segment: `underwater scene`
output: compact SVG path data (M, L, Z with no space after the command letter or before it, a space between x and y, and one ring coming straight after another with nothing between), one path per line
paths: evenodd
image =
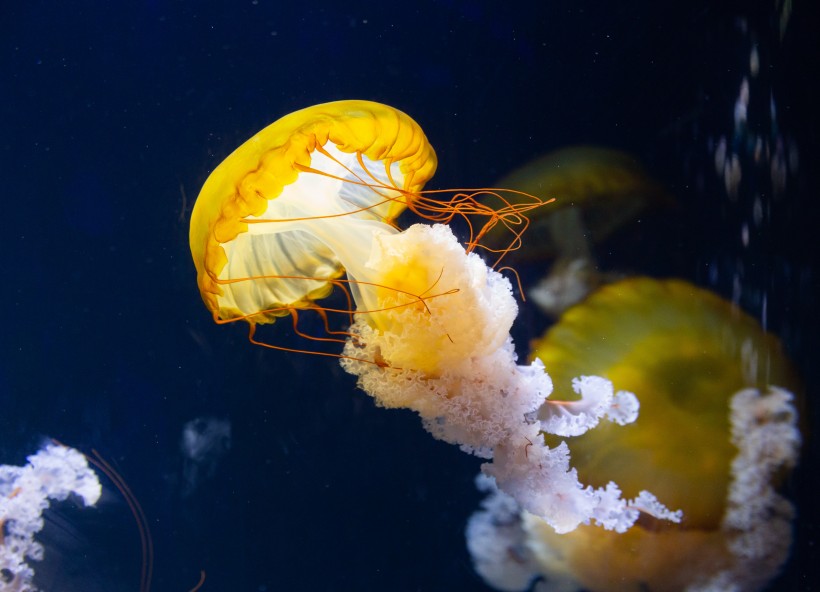
M820 136L816 10L802 0L714 3L502 2L427 0L406 4L321 1L302 5L275 0L99 2L33 2L0 7L0 171L6 187L0 237L5 254L0 363L0 592L279 592L286 591L724 592L820 590L818 543L818 292L816 230Z

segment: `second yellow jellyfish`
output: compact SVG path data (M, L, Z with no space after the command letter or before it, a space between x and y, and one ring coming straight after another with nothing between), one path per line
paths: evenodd
M718 296L683 281L634 278L608 285L567 311L532 351L552 370L557 390L568 391L573 377L581 369L600 374L639 394L642 406L638 421L619 429L609 425L566 440L582 480L595 486L617 480L627 496L648 485L665 502L684 511L679 525L646 518L622 535L585 526L559 537L544 521L493 497L473 519L467 533L478 571L501 590L526 590L534 577L543 576L542 590L640 591L759 590L774 575L788 554L792 506L774 489L796 460L800 437L796 424L796 409L790 391L800 392L796 376L778 341L751 318Z

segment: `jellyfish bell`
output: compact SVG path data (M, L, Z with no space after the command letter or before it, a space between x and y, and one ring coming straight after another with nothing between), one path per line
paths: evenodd
M310 308L316 300L327 296L345 271L354 278L365 274L360 265L369 258L373 235L396 233L393 221L407 205L407 196L416 195L436 170L436 155L421 129L410 117L391 107L367 101L342 101L310 107L285 116L253 136L230 155L208 177L193 208L190 230L190 247L197 270L198 286L207 308L221 321L242 318L253 324L269 323L300 308ZM357 301L366 297L355 283L349 285Z

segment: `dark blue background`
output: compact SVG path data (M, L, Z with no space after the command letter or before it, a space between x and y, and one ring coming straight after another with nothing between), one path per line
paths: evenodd
M737 209L720 197L707 139L731 133L733 108L749 47L737 21L742 16L760 38L764 77L778 97L780 124L800 148L800 173L758 241L745 276L752 294L767 293L771 329L782 335L810 385L816 382L817 323L814 260L818 141L816 23L798 1L783 42L775 34L775 3L719 3L491 2L418 0L410 3L240 1L236 2L89 2L5 2L0 9L0 240L3 284L0 293L0 462L21 463L48 435L87 451L97 449L116 466L146 510L156 549L154 590L187 591L206 570L206 590L483 590L464 547L463 526L480 499L471 482L480 462L428 437L411 413L378 410L332 360L267 351L247 344L244 328L214 326L199 298L186 240L191 205L209 172L242 141L283 114L316 103L351 97L381 101L406 111L421 124L440 156L434 187L486 186L536 155L568 144L595 143L628 150L641 159L684 205L674 218L624 239L642 253L636 260L608 250L601 256L648 273L684 276L707 286L706 262L737 262ZM52 560L49 590L137 590L139 579L139 540L127 507L110 485L99 510L72 513L51 525L44 571ZM232 447L212 478L184 497L179 443L183 424L200 415L231 420ZM811 440L803 469L788 485L801 504L796 548L779 589L810 590L816 583L816 512L811 505L816 446ZM525 309L515 334L523 350L546 322ZM753 297L744 305L755 315L761 303ZM728 297L731 285L711 286Z

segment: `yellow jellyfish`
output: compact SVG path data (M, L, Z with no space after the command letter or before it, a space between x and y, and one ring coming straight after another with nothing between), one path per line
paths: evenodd
M217 322L248 321L253 341L255 326L291 314L296 332L319 341L343 342L343 353L315 352L340 356L343 368L357 377L359 386L381 406L416 410L431 434L489 460L482 469L526 508L565 532L590 519L606 528L625 530L642 512L667 520L680 518L645 490L631 500L622 499L616 486L583 488L571 467L567 446L548 447L538 433L542 431L581 433L603 421L625 423L634 420L634 395L615 392L607 380L583 380L581 401L565 405L547 400L553 385L540 362L518 366L509 331L518 311L509 280L477 255L483 237L497 226L509 230L510 246L496 249L496 260L520 244L528 212L547 202L524 194L514 200L495 190L459 191L444 201L421 189L436 167L435 155L420 127L407 115L387 106L365 101L343 101L310 107L282 118L247 141L216 168L203 187L192 214L190 240L202 297ZM326 336L309 336L299 329L297 316L306 310L325 319ZM402 232L394 221L405 207L434 224L414 224ZM458 216L466 221L470 236L461 244L446 224ZM339 305L318 303L335 288L348 298ZM494 208L481 201L484 194L491 194L498 205ZM543 421L534 416L541 406L550 410ZM346 326L332 324L338 312Z
M569 392L572 379L580 369L603 376L640 396L640 415L634 423L616 429L606 424L583 435L566 439L581 480L594 486L616 480L627 496L646 486L668 504L683 510L682 522L674 524L645 517L623 535L583 526L561 537L538 518L522 512L515 538L520 548L527 548L527 557L512 568L520 572L522 563L528 563L529 575L541 575L547 580L543 590L660 591L723 589L753 590L762 587L778 570L788 555L792 507L775 489L787 470L796 462L800 439L791 392L799 392L799 382L777 339L762 330L756 321L715 295L683 281L635 278L608 285L566 312L535 347L532 354L550 368L556 391ZM505 581L497 559L485 553L484 565L495 565L497 582Z
M190 228L190 246L197 273L198 288L206 305L219 323L244 319L253 327L289 314L296 318L299 310L352 313L319 307L316 301L329 295L334 286L351 293L360 314L370 310L372 323L377 320L375 297L387 290L419 303L432 297L436 278L419 273L420 266L407 273L395 271L388 288L383 281L379 290L366 280L374 276L366 267L374 237L399 233L394 221L407 206L428 219L446 223L456 216L483 216L480 228L467 243L470 251L489 228L519 224L524 213L546 202L523 198L516 206L494 208L480 204L473 195L459 193L448 202L438 202L421 195L421 189L436 170L436 154L418 124L402 112L380 103L348 100L318 105L289 114L257 133L222 162L206 180L193 209Z

